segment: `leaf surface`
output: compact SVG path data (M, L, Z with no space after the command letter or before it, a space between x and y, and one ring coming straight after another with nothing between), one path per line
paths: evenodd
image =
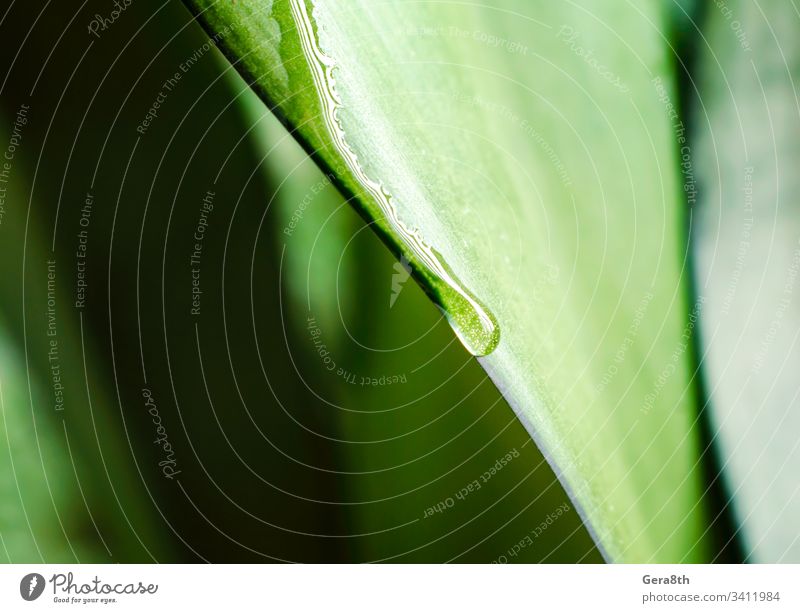
M687 304L682 199L681 175L673 170L682 144L669 113L674 94L661 5L655 2L534 3L506 1L487 6L475 3L244 1L234 3L193 0L188 3L251 84L348 196L393 252L408 259L420 284L441 308L461 340L475 354L553 464L608 560L620 561L702 561L709 556L703 507L696 411L688 341L700 305Z

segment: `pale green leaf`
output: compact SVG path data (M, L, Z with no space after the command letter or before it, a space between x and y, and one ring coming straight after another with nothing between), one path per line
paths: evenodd
M553 3L503 2L488 6L475 3L244 1L234 3L194 0L188 3L226 49L229 57L337 183L392 250L410 260L419 282L439 305L466 346L474 352L552 462L608 559L619 561L700 561L709 556L689 344L696 307L688 305L680 174L674 170L683 135L673 129L668 103L674 95L661 4L651 1L633 5L616 2Z

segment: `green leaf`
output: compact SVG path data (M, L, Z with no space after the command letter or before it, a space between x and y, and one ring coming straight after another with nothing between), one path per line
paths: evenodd
M679 147L664 100L673 94L668 48L662 34L665 18L658 3L547 3L505 2L494 5L402 2L307 3L297 0L230 3L194 0L188 3L211 32L217 33L231 60L324 168L335 174L338 185L394 253L410 261L417 280L442 309L461 341L475 354L553 464L608 559L616 561L702 561L709 555L699 462L699 439L688 345L696 309L686 299L680 183L674 168Z
M253 117L248 136L261 144L266 175L282 178L267 206L278 210L273 239L283 268L286 330L301 378L336 417L334 453L341 459L342 472L335 476L342 518L351 536L346 559L353 561L480 562L499 560L538 562L596 562L601 559L576 513L563 513L566 496L552 471L489 378L452 335L439 312L342 197L241 78L229 70L238 105ZM536 547L517 546L552 513L558 513L558 528L534 534ZM318 349L323 347L330 362L323 365Z
M800 343L800 311L797 307L798 273L800 269L800 219L798 213L800 142L797 89L800 72L800 48L797 35L800 19L794 6L787 3L758 4L733 0L722 10L709 9L703 47L699 50L698 95L694 101L697 168L707 185L693 224L698 293L707 297L701 328L713 429L724 458L725 477L749 560L760 562L800 562L800 491L796 482L800 456L797 433L800 428Z

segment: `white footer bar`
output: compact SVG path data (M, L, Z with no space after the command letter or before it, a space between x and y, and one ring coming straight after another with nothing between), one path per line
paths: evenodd
M513 565L462 565L458 566L388 565L359 566L349 565L14 565L0 569L0 611L188 611L223 610L227 613L242 611L382 612L453 611L629 611L800 611L800 565L704 566L655 565L539 566Z

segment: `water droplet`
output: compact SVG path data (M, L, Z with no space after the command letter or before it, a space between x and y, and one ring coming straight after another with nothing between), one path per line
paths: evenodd
M460 284L448 273L449 282L433 283L434 287L433 297L442 310L450 325L461 342L470 353L479 357L487 355L496 348L500 340L500 329L495 316L468 291L464 286Z
M490 312L464 311L456 315L448 314L447 318L456 335L468 351L476 357L483 357L494 351L499 343L500 337L500 330L494 317Z
M336 81L333 72L337 64L335 59L326 54L319 46L312 19L308 12L305 0L290 0L290 5L306 60L309 66L319 96L324 122L334 145L354 177L372 198L384 215L387 222L406 248L408 260L413 264L417 278L440 307L460 341L475 356L485 356L497 347L500 337L500 331L495 317L456 277L440 255L422 237L418 229L408 227L399 217L395 203L391 195L380 182L368 176L359 162L357 155L345 138L345 131L338 116L343 104L336 88Z

